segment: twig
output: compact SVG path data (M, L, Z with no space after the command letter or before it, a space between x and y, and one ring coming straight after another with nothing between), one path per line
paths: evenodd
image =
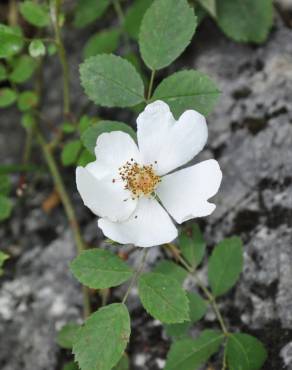
M156 71L154 70L152 70L149 84L148 92L147 97L147 101L149 101L151 97L152 93L153 85Z

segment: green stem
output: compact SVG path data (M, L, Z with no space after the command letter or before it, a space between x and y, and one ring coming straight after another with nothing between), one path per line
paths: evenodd
M154 70L152 70L149 84L148 92L147 97L147 101L149 101L151 97L152 93L153 85L156 71Z
M128 297L130 292L137 280L143 269L149 249L147 248L145 248L143 252L143 255L140 264L133 277L125 294L122 300L123 305L126 301Z
M126 49L129 53L131 49L129 37L127 32L125 29L125 16L119 0L114 0L113 3L114 8L119 20L121 31L122 29L124 40L126 45Z
M185 261L183 257L181 257L180 252L174 244L168 244L167 247L171 250L174 255L179 261L195 279L199 287L201 288L209 302L216 316L224 335L229 335L226 325L222 316L214 296L213 295L205 286L198 276L193 268Z
M64 115L68 115L70 112L70 99L69 76L69 67L66 53L64 45L61 34L61 31L59 23L59 18L62 0L51 0L51 18L55 34L55 40L58 52L59 57L63 72L63 107Z

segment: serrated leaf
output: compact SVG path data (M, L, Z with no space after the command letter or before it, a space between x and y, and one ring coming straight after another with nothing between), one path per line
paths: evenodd
M217 20L220 27L227 36L238 42L251 42L260 43L265 41L271 28L273 21L273 0L221 0L217 2Z
M171 347L167 357L166 365L164 370L176 370L180 369L187 370L196 370L209 359L209 357L218 351L224 337L222 333L212 330L205 330L198 338L194 339L185 339L175 342Z
M137 40L138 38L141 23L144 15L146 11L153 2L153 0L136 0L129 9L125 17L124 28L133 39Z
M185 70L173 74L162 81L153 94L152 100L157 100L159 99L164 101L170 106L171 110L177 119L185 110L192 109L196 110L204 115L208 115L213 109L220 93L215 83L206 75L200 72L193 70Z
M81 153L78 159L77 164L79 166L85 167L88 163L95 161L96 158L95 155L94 155L86 149L84 149Z
M129 370L129 361L127 355L124 354L120 361L119 362L113 369L114 370Z
M216 0L198 0L201 5L208 13L214 17L216 17L217 12L216 7Z
M0 81L3 81L7 79L7 75L6 68L5 69L4 65L0 64Z
M203 236L198 225L194 224L190 230L182 232L179 237L179 247L181 251L183 256L190 265L195 268L200 264L204 256L205 252L206 244L203 238Z
M215 247L209 260L208 267L208 277L211 288L214 295L218 296L223 294L233 287L238 279L243 267L243 254L242 243L239 237L233 237L224 240Z
M4 195L0 194L0 222L5 220L10 217L12 210L13 206L12 202L9 198Z
M33 91L23 91L18 97L18 106L19 110L24 111L26 111L36 107L38 103L38 98L37 94Z
M159 273L171 276L177 280L180 284L182 284L186 278L188 274L188 272L184 269L175 263L171 261L163 260L158 263L153 270L154 271L152 272Z
M80 329L77 335L77 339L73 346L73 352L81 370L91 370L95 369L102 370L109 370L117 364L123 354L129 339L130 333L130 319L128 311L125 305L120 303L116 303L103 307L89 317L86 321L84 326Z
M0 193L1 195L8 196L11 190L11 181L9 176L7 175L2 174L1 176L0 174Z
M22 55L17 61L14 67L12 72L9 77L10 80L15 83L22 83L28 80L32 75L37 65L35 60L31 57L27 55Z
M44 44L41 40L35 39L37 40L33 40L29 45L29 51L30 55L34 58L36 58L40 56L44 56L46 52L46 49Z
M37 2L29 1L25 1L22 3L20 3L19 9L21 14L27 22L37 27L44 27L48 25L49 25L50 21L49 9L45 5L36 3Z
M140 52L144 61L149 68L154 70L158 70L167 66L172 62L183 52L190 42L196 28L197 22L193 10L189 5L187 0L155 0L146 12L142 21L140 30L139 39Z
M79 325L75 323L70 323L65 325L64 325L58 333L57 336L57 342L60 347L67 349L71 349L73 346L74 342L76 339L76 335L79 329L80 329L80 325Z
M79 140L73 140L68 142L64 145L64 146L61 153L61 160L63 165L66 166L67 166L75 164L77 160L82 147L81 141Z
M84 87L86 93L90 99L99 105L110 107L123 107L136 105L144 100L144 89L143 82L133 65L123 58L114 55L103 54L89 58L80 66L80 73L82 86Z
M138 285L140 298L144 307L150 315L164 323L180 323L189 320L189 303L185 292L175 278L157 273L148 273L142 275L139 280L139 284Z
M79 0L75 10L74 23L75 27L80 28L85 27L99 18L103 15L110 3L110 1L108 0Z
M261 342L256 338L247 334L239 333L229 335L227 340L226 351L227 361L230 369L235 370L257 370L261 369L267 357L267 352L265 348Z
M71 263L70 268L75 277L83 284L91 288L100 289L108 288L120 285L131 277L133 273L129 266L116 255L106 250L98 249L91 249L83 252Z
M15 91L9 88L1 88L0 91L0 108L4 108L9 106L13 104L15 101L17 97Z
M90 127L82 134L81 139L85 147L93 154L94 154L94 150L98 136L102 134L103 133L115 131L120 131L128 133L133 139L136 139L136 134L134 130L129 126L126 124L122 122L110 121L99 121L99 122L95 124Z
M22 36L21 31L19 28L15 28L0 24L0 58L8 58L20 52L24 44L24 41Z
M119 41L120 35L120 31L117 29L113 29L111 30L106 30L93 35L90 38L86 43L83 52L84 58L89 58L89 57L104 53L110 53L114 52L117 48Z
M167 335L173 339L174 340L178 340L185 339L188 335L188 331L190 328L191 323L189 322L183 322L185 323L173 324L168 324L164 325L165 330Z

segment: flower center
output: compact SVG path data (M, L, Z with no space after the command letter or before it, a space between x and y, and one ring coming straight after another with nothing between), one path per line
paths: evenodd
M149 165L141 166L132 159L131 161L127 161L126 164L119 168L119 174L125 184L125 189L132 191L133 198L137 198L144 195L151 195L161 180L161 178L155 174L153 169L153 165Z

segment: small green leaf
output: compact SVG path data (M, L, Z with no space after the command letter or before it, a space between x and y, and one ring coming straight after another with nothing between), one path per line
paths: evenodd
M155 100L159 99L165 101L170 107L176 118L178 118L185 110L192 109L196 110L204 115L208 115L213 109L220 93L214 82L206 75L200 72L193 70L185 70L173 74L162 81L155 91L152 99Z
M176 370L180 369L187 370L196 370L208 360L210 356L217 352L225 336L220 332L212 330L205 330L198 338L194 339L184 339L175 342L171 347L167 357L166 365L164 370Z
M36 61L31 57L27 55L22 55L17 61L14 67L12 72L9 77L10 80L15 83L22 83L28 80L32 75L37 65Z
M226 348L227 361L230 369L235 370L257 370L261 369L263 365L267 358L267 352L265 348L261 342L256 338L247 334L239 333L231 334L228 338Z
M72 123L68 122L64 122L61 127L62 131L67 134L68 134L72 133L76 131L76 128Z
M52 56L56 54L57 50L56 44L54 43L50 43L47 48L48 50L48 55Z
M0 64L0 82L5 80L7 79L7 75L6 68L5 69L4 65Z
M202 7L211 15L216 18L217 11L216 8L216 0L198 0Z
M81 141L79 140L73 140L68 142L64 145L64 146L61 153L61 160L63 165L66 166L67 166L75 164L77 160L82 147Z
M24 44L24 42L21 31L19 28L15 28L0 24L0 58L8 58L20 52Z
M96 123L96 119L88 116L87 115L83 115L80 119L78 126L78 129L81 136L90 126L92 126L95 121Z
M164 325L165 330L167 335L173 339L173 340L177 340L184 339L188 336L188 331L190 328L191 323L189 322L183 322L185 323L173 324L168 324Z
M49 11L48 7L42 4L39 4L33 1L23 1L25 2L21 3L19 9L21 14L27 22L37 27L44 27L50 24L50 18Z
M71 263L70 268L75 277L83 284L91 288L98 289L102 289L117 286L128 280L133 274L132 270L116 255L106 250L100 249L91 249L83 252Z
M102 16L108 7L111 1L107 0L79 0L75 10L74 24L76 28L81 28L86 26L93 22Z
M85 59L90 57L93 56L104 53L110 53L114 52L117 48L120 36L120 32L116 29L111 29L113 30L108 30L100 32L91 36L89 40L86 43L84 48L83 53Z
M138 39L139 33L140 28L143 17L146 11L153 2L153 0L136 0L129 9L125 17L124 27L125 29L132 38L136 40Z
M34 58L36 58L40 56L44 56L46 52L46 49L44 44L41 40L35 39L37 40L33 40L29 45L29 51L30 55Z
M11 181L9 176L7 175L2 174L1 176L0 174L0 194L6 196L8 196L11 191Z
M91 370L95 369L102 370L109 370L116 365L122 356L128 342L130 334L130 319L128 311L125 305L120 303L116 303L103 307L89 317L86 321L84 326L79 330L76 341L73 346L73 352L75 355L75 359L82 370Z
M34 91L24 91L26 92L22 92L18 97L18 108L22 111L26 111L36 107L38 103L38 97Z
M30 113L24 113L21 118L21 123L24 128L29 129L30 129L35 126L36 121L34 115Z
M71 361L67 363L63 366L62 370L79 370L78 366L75 362Z
M80 325L79 325L75 323L70 323L65 325L64 325L58 333L57 336L57 342L60 347L67 349L71 349L76 339L76 335L79 329L80 329Z
M195 268L200 264L204 256L205 252L206 244L203 238L203 236L198 225L194 224L190 230L182 232L179 237L179 247L181 251L183 256L190 265Z
M17 97L15 91L9 88L1 88L0 91L0 108L4 108L9 106L13 104L15 101Z
M86 93L90 99L99 105L110 107L123 107L136 105L144 100L144 89L143 82L133 65L123 58L109 54L102 54L94 57L88 58L85 62L81 64L80 69L81 83L84 88Z
M193 10L189 5L187 0L155 0L146 12L141 25L139 38L139 42L141 54L144 61L149 68L154 70L158 70L167 66L177 58L183 52L190 42L196 28L197 22Z
M271 28L273 21L273 0L221 0L217 2L217 20L220 27L227 36L238 42L251 42L260 43L265 41Z
M211 288L214 295L218 296L223 294L233 287L238 279L243 267L243 254L242 243L239 237L233 237L224 240L215 247L209 260L208 269L208 277Z
M148 273L142 275L139 280L139 295L144 307L150 315L164 323L180 323L189 320L189 303L185 292L175 278L165 275L157 273Z
M129 370L129 361L127 355L124 354L120 361L119 362L113 369L114 370Z
M87 164L92 162L96 160L96 159L95 155L94 155L86 149L84 149L81 153L78 159L77 164L79 166L85 167Z
M0 194L0 222L5 220L10 217L12 211L13 205L11 200L4 195Z
M159 273L171 276L177 280L180 284L182 284L186 278L188 274L188 272L184 269L175 263L171 261L163 260L158 263L155 267L153 271L153 272L158 273Z
M9 256L3 252L1 250L0 253L0 276L3 275L3 265L6 260L9 259Z
M94 154L94 150L98 136L104 133L109 132L116 131L120 131L128 133L132 138L136 139L136 134L134 130L129 126L126 124L121 122L111 121L99 121L99 122L91 126L82 134L81 139L85 147L93 154Z

